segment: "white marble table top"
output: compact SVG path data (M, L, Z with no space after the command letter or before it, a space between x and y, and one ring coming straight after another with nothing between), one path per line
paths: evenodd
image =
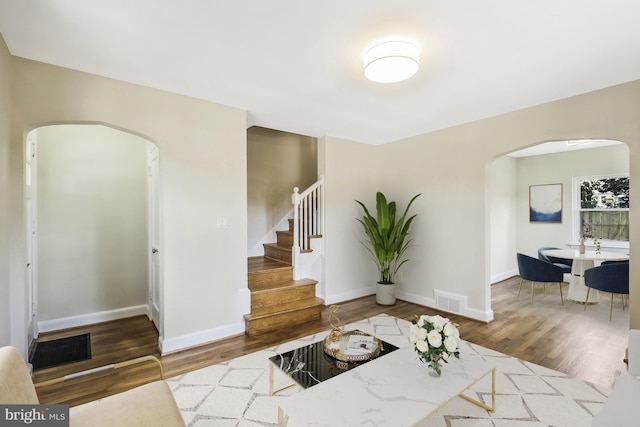
M584 260L589 260L594 261L599 260L603 261L610 260L628 260L629 256L623 253L613 252L603 252L605 251L598 252L589 250L580 255L579 250L567 249L555 249L553 250L547 250L543 252L546 255L565 259Z
M402 348L291 396L281 399L279 403L280 408L288 418L287 426L351 426L356 425L379 426L410 426L422 420L492 371L494 366L477 356L466 356L462 359L449 359L449 364L443 364L441 377L437 378L430 375L426 364L421 363L412 348ZM492 380L489 374L487 382Z

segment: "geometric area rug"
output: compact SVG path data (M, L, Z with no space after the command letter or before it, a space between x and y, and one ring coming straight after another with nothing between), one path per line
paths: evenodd
M522 360L462 340L460 356L476 354L496 366L496 410L492 413L457 397L420 423L420 427L575 427L590 426L593 418L603 407L610 390ZM187 426L250 427L278 425L277 407L279 401L302 390L297 386L286 390L275 396L269 396L269 357L322 340L327 336L326 331L253 353L166 380L172 391ZM357 329L373 335L398 347L410 347L409 336L410 322L383 314L344 326L347 331ZM490 380L477 382L468 392L478 400L489 403L491 392ZM275 368L275 388L278 389L291 383L285 375ZM446 363L443 367L443 376L446 371Z

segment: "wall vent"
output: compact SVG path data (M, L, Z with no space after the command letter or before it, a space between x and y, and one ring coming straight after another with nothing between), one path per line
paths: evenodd
M466 296L454 294L438 290L434 290L434 292L436 303L436 308L449 312L460 313L465 306L466 308Z

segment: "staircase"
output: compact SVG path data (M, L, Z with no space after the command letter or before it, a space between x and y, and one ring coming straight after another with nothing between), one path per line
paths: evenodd
M305 279L293 280L292 250L294 237L294 221L289 219L289 230L276 232L277 236L277 242L264 244L264 256L248 257L248 284L251 294L251 312L245 316L245 333L249 336L255 336L265 332L284 329L290 326L321 318L321 309L324 302L321 298L316 297L315 287L318 282L311 279Z

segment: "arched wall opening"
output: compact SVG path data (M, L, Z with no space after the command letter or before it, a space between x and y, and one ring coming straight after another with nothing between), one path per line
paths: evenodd
M63 123L97 123L149 137L161 150L160 193L162 282L161 287L162 315L158 341L162 354L243 332L244 326L242 315L248 312L249 298L247 288L246 123L247 111L231 107L11 56L12 88L10 123L10 174L8 246L10 251L9 290L12 309L8 328L11 342L25 355L27 351L27 329L28 313L25 281L24 166L24 144L27 132L39 126ZM216 228L216 217L229 217L228 228Z
M576 233L576 218L574 211L576 194L575 177L616 175L623 174L630 175L630 158L629 147L620 140L617 144L598 146L576 150L525 155L512 151L490 161L487 169L488 203L489 208L488 225L489 247L487 253L489 257L490 285L519 274L515 254L519 252L536 257L538 248L548 246L568 248L578 244ZM562 213L561 222L529 222L529 189L531 185L560 184ZM628 254L630 248L623 246L616 248L607 247L607 250L620 250ZM535 146L541 146L550 142L541 142Z
M36 337L38 333L137 315L146 314L160 330L160 287L158 191L158 147L148 139L104 124L75 123L41 126L29 132L26 142L25 191L26 198L27 254L33 267L27 274L32 321L29 328L29 339Z

